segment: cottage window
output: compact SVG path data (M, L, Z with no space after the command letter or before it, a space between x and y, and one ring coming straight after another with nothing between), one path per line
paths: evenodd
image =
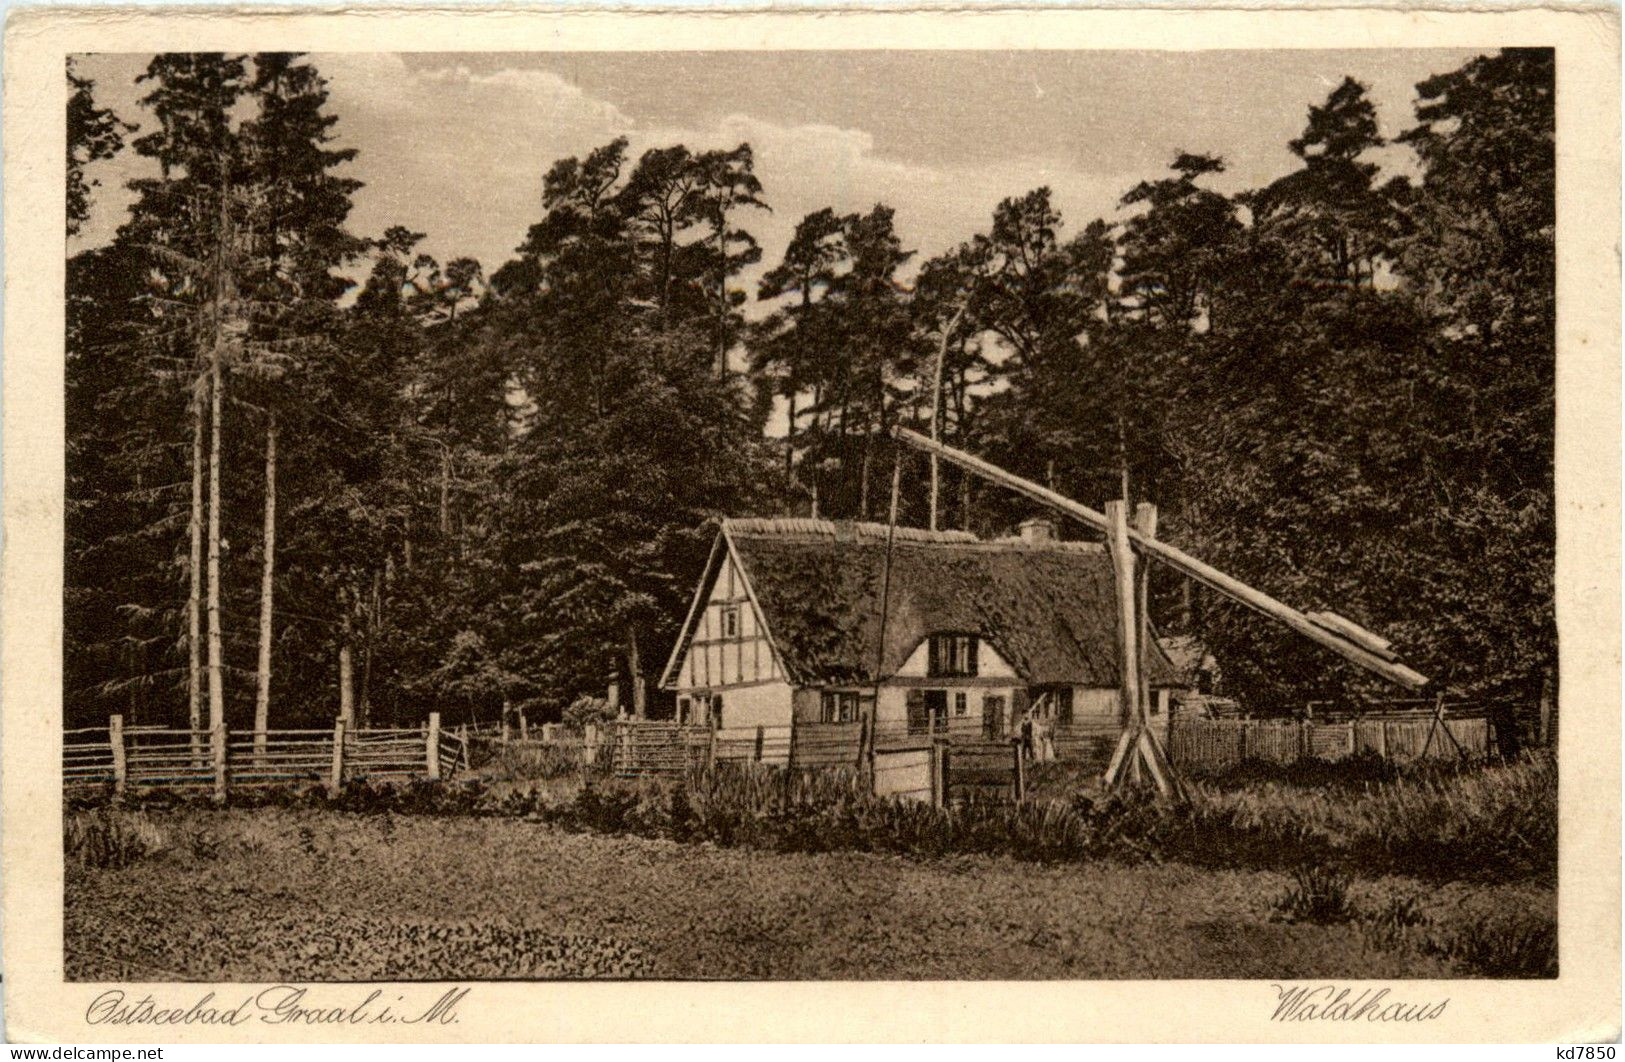
M968 698L965 692L954 692L954 716L963 716L967 715L968 707Z
M1056 691L1056 711L1058 723L1062 725L1072 725L1074 721L1074 691L1072 687L1062 687Z
M739 608L736 604L722 607L721 614L723 637L732 638L739 636L740 621Z
M859 709L859 693L852 691L827 691L822 691L820 721L826 723L846 723L855 721L858 717Z
M907 702L908 732L912 735L931 734L945 729L949 691L941 689L913 689L908 692Z
M928 644L928 673L930 677L971 677L977 675L978 639L972 635L944 635L932 635Z

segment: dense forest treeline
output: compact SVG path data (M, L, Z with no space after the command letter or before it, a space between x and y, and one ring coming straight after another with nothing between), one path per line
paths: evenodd
M1442 688L1532 705L1555 673L1553 449L1555 349L1553 53L1510 49L1423 82L1405 143L1418 159L1414 177L1383 176L1368 156L1384 142L1363 85L1347 79L1308 114L1293 173L1231 197L1211 189L1223 159L1188 153L1126 192L1113 220L1063 219L1048 189L1012 190L981 233L924 262L899 238L892 206L802 217L781 260L765 262L749 228L771 205L747 143L727 152L665 147L633 156L621 138L547 170L538 215L511 260L488 272L470 257L436 262L406 227L359 235L345 228L353 192L320 73L301 55L161 54L141 78L152 127L137 129L96 103L93 84L69 71L68 231L94 208L88 164L129 150L156 161L116 239L68 262L65 707L70 726L118 712L147 723L311 724L345 711L373 723L492 717L507 703L546 718L615 677L659 676L720 515L783 513L885 519L894 462L903 461L902 520L924 526L933 518L923 458L893 450L891 426L938 427L944 439L1091 504L1125 494L1159 504L1162 537L1299 607L1331 609L1385 633ZM1261 707L1372 690L1366 678L1264 621L1171 579L1155 585L1160 628L1198 632L1219 658L1229 690ZM941 525L1000 534L1031 512L1025 502L944 468L935 517Z

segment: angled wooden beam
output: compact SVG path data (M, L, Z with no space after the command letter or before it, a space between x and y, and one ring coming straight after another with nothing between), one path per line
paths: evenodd
M1274 619L1307 638L1375 674L1407 688L1418 689L1429 683L1427 677L1400 663L1385 659L1342 635L1318 625L1301 612L1158 539L1148 538L1130 527L1127 537L1136 548L1217 592ZM958 449L931 440L908 429L896 425L892 434L897 440L939 457L1107 533L1111 524L1102 513Z

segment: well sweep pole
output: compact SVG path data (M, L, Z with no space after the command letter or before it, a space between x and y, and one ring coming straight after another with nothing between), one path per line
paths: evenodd
M1305 614L1230 576L1160 540L1147 538L1133 528L1128 528L1128 540L1140 550L1210 588L1267 615L1356 664L1404 687L1415 689L1428 684L1428 678L1402 664L1391 662L1332 632L1315 625ZM893 427L893 436L899 441L940 457L1101 531L1109 531L1109 521L1104 514L974 456L928 438L901 426Z

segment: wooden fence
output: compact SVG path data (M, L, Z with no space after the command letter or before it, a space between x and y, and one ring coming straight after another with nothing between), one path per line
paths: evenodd
M1332 761L1369 753L1398 763L1425 759L1482 759L1490 749L1490 728L1485 718L1446 718L1441 720L1430 718L1361 719L1332 723L1249 720L1175 720L1169 733L1170 757L1177 766L1220 767L1255 760L1285 764L1311 758Z
M869 762L865 723L804 723L793 726L716 728L660 722L622 720L606 729L604 740L611 751L608 769L620 776L674 776L719 763L758 763L786 767L793 771L847 768L865 771L871 767L876 794L895 795L941 803L955 798L1018 799L1026 784L1018 742L1006 740L987 741L977 728L912 730L905 724L878 726L874 737L873 762Z
M468 765L467 741L440 728L438 713L433 713L424 728L349 730L342 722L329 729L229 730L225 727L200 731L124 727L121 715L111 717L108 726L63 732L63 779L66 792L109 789L116 793L159 789L208 793L222 801L232 788L321 784L334 793L353 782L391 782L447 778Z

